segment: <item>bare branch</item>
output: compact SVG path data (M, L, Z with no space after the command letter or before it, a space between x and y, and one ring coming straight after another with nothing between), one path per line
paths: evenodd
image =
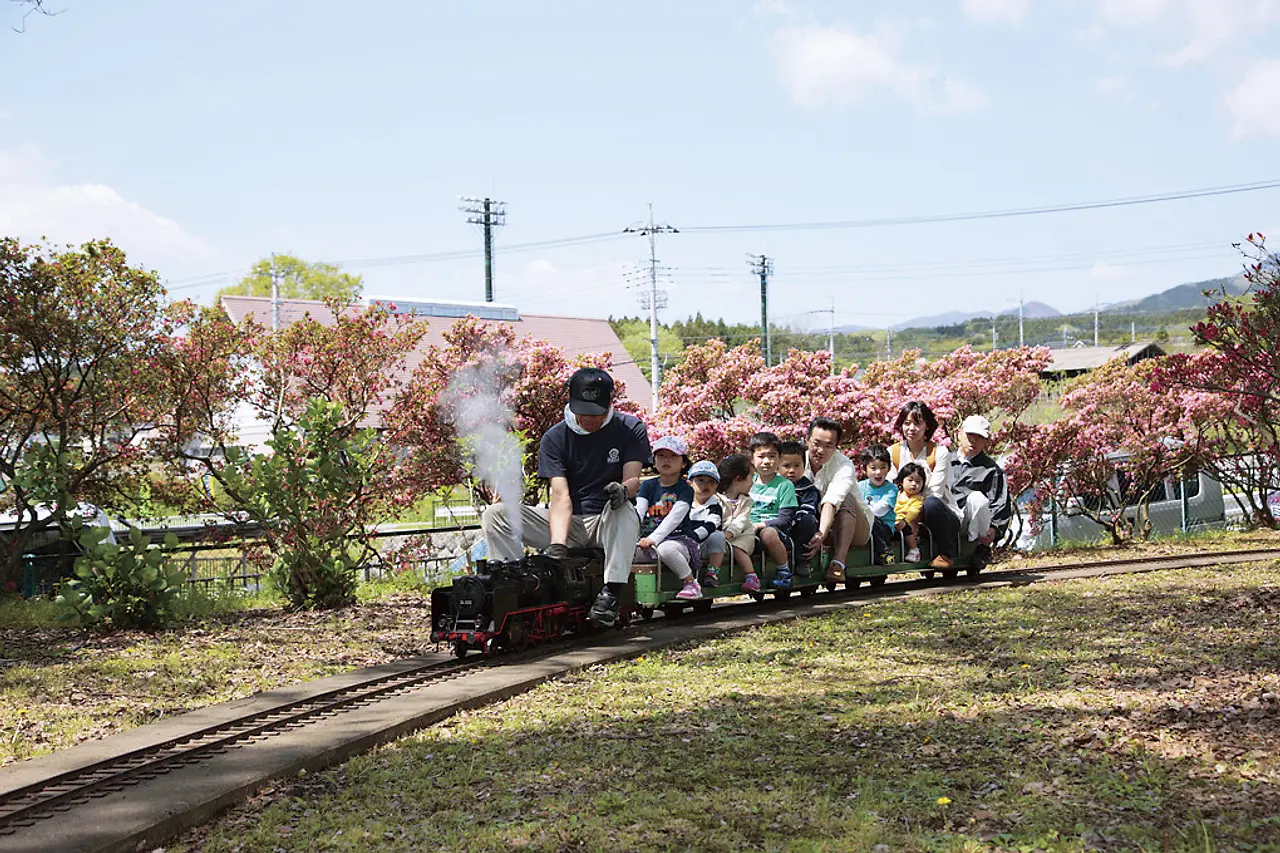
M21 33L25 33L28 18L33 14L39 13L39 14L50 17L60 14L66 10L61 10L53 11L47 7L44 0L11 0L11 2L27 7L21 17L19 24L11 28L16 32Z

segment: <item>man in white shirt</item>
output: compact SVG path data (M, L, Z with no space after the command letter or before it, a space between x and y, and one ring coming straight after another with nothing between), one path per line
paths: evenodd
M871 536L872 513L857 488L857 475L854 463L838 449L844 428L832 418L818 417L808 427L806 472L822 494L820 505L819 529L804 549L809 557L825 544L831 547L832 558L828 564L825 581L843 583L848 550L854 546L866 546Z

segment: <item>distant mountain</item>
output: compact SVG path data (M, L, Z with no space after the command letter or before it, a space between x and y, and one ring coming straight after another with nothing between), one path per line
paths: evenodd
M1204 308L1216 300L1205 296L1204 291L1221 291L1225 288L1230 295L1241 295L1248 286L1241 276L1201 281L1179 285L1141 299L1112 304L1101 309L1103 313L1153 313Z
M989 318L993 313L989 310L984 311L960 312L955 311L915 318L893 325L892 328L897 331L909 328L931 328L961 324L971 319L984 317ZM1061 316L1061 312L1046 303L1032 301L1023 305L1023 316L1027 319L1037 319ZM1017 316L1017 308L1013 309L1001 309L999 316Z

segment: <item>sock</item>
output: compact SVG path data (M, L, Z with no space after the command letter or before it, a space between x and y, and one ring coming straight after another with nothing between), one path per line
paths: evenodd
M780 572L789 572L790 570L788 564L782 564L777 567L775 571Z
M626 582L610 582L605 585L615 596L621 597L625 591L628 585Z

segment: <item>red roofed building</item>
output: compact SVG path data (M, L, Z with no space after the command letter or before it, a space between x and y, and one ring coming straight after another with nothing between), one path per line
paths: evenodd
M609 372L626 386L626 397L647 409L651 408L651 389L648 381L628 353L607 320L542 315L520 314L514 306L495 303L476 303L367 298L366 304L379 303L395 307L396 313L411 314L428 322L429 329L416 351L408 359L407 367L411 372L426 355L431 345L444 345L443 333L459 318L473 315L483 320L504 323L511 326L517 337L542 339L562 350L567 358L582 354L612 353L614 365ZM222 296L221 303L230 319L237 323L250 316L269 328L272 323L272 301L268 297ZM297 299L280 299L279 304L279 323L282 328L308 315L324 325L333 322L333 313L323 302Z

